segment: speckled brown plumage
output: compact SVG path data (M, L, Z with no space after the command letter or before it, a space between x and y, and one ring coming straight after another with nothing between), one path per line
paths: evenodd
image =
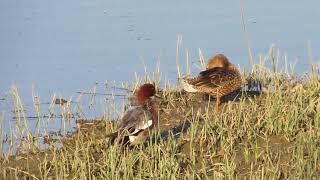
M188 92L200 92L209 94L215 96L217 99L217 105L221 105L221 96L227 95L236 90L240 88L242 83L241 76L239 70L235 66L231 64L225 56L221 54L219 54L209 59L208 63L207 70L200 72L199 76L192 78L184 78L182 82L184 86L186 91L191 90Z

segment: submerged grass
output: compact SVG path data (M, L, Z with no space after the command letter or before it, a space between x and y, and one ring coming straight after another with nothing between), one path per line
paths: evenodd
M116 124L109 112L99 119L92 120L78 120L77 131L71 135L59 140L64 146L60 148L52 146L45 150L35 149L27 153L3 156L0 166L0 176L6 179L12 178L57 179L182 179L289 179L312 179L320 175L320 102L320 80L318 76L319 70L314 70L298 80L288 71L288 66L282 71L276 66L277 58L271 57L271 69L266 68L263 64L269 58L260 58L261 64L255 66L254 74L247 75L243 73L244 79L250 78L259 79L264 87L264 91L260 96L250 97L242 96L238 101L228 102L217 108L214 103L206 100L201 95L181 93L179 86L165 80L161 93L163 97L159 107L159 119L160 125L149 141L142 145L126 148L116 145L111 145L106 142L105 135L113 131ZM136 81L132 83L131 88L127 84L123 87L135 90L140 82L154 80L160 90L160 61L154 74L149 74L145 65L146 75L142 78L136 75ZM17 124L19 136L26 137L28 141L33 142L26 123L25 116L19 111ZM18 97L17 89L13 88L14 107L24 110L22 104ZM66 118L71 110L70 104L60 111ZM36 109L42 109L38 105L38 99L34 99ZM91 102L93 105L98 97L94 96ZM124 105L119 115L121 117L125 109ZM178 64L179 77L182 72Z

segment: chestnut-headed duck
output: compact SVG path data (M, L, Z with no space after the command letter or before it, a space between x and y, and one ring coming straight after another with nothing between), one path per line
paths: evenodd
M242 80L241 75L238 69L235 65L231 64L226 56L222 54L218 54L208 59L207 69L201 72L197 77L191 78L186 77L182 78L182 84L185 91L190 92L196 92L205 93L216 97L216 104L218 105L222 104L221 97L229 94L240 88L242 84Z
M106 136L110 138L109 142L113 143L117 137L121 137L120 141L122 144L131 145L143 143L149 136L151 132L151 130L155 128L158 122L158 113L155 106L154 97L156 97L156 92L154 84L144 84L140 86L136 94L139 105L128 110L120 121L117 128L117 131Z

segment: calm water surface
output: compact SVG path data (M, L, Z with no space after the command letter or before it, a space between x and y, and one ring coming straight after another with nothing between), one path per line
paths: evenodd
M68 1L12 0L1 0L0 5L0 97L7 100L0 100L0 110L5 114L4 129L8 132L10 120L13 115L8 91L13 84L17 86L29 116L35 116L31 95L33 85L40 96L42 102L49 102L54 93L66 98L78 96L77 91L88 90L98 82L97 91L105 94L104 81L116 81L119 86L121 82L134 80L134 72L143 73L142 58L151 71L155 68L157 58L161 58L161 68L162 74L175 81L176 77L176 40L178 33L183 36L180 59L184 61L185 48L189 49L190 61L197 62L198 58L198 48L202 48L206 58L217 53L226 53L233 62L248 69L248 59L245 35L241 23L240 1L228 1L206 0L199 2L188 0L167 1L129 0L124 1L72 0ZM299 60L296 71L300 73L308 70L307 42L310 41L313 52L313 61L320 60L320 46L319 35L320 1L316 0L303 1L275 0L261 1L247 0L244 5L246 22L249 32L249 40L254 56L267 53L271 44L275 43L282 53L287 52L289 61ZM88 117L100 116L107 107L102 105L100 108L88 109ZM53 129L62 127L60 122L49 127ZM29 122L35 127L35 122ZM97 100L103 103L105 100Z

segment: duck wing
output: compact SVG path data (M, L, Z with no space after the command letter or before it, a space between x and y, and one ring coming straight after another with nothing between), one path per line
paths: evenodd
M212 89L224 86L226 84L227 84L232 81L236 78L239 78L239 73L236 71L221 67L217 67L213 68L200 72L199 76L192 79L189 79L188 82L189 83L195 86L200 89Z
M124 133L128 135L133 135L138 133L145 129L149 128L152 124L153 126L152 116L151 112L142 107L136 107L126 112L126 113L119 124L117 131L117 132Z

